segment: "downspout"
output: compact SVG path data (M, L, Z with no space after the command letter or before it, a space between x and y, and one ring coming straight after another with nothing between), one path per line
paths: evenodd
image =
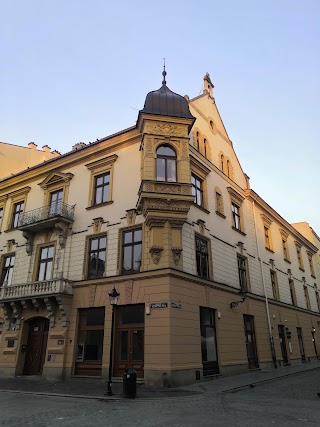
M266 311L268 324L269 333L269 337L271 350L272 358L274 365L275 368L277 368L277 364L273 338L270 317L269 305L267 293L266 288L265 279L263 269L263 263L261 257L260 257L258 241L257 236L257 227L255 211L255 204L254 199L252 203L253 209L253 216L255 231L255 236L257 251L258 260L260 261L260 266L263 285L265 300Z

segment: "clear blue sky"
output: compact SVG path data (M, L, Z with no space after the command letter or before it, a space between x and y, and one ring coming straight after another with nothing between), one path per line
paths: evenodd
M34 141L40 147L46 144L62 152L69 151L74 143L92 141L135 124L138 109L142 109L146 93L161 86L162 57L166 57L168 86L176 92L193 97L200 93L204 73L208 70L215 85L214 95L224 122L244 170L250 176L252 188L290 222L307 221L320 234L319 156L320 48L320 2L316 0L223 1L205 0L200 2L185 0L140 1L72 0L11 0L0 4L0 141L21 145Z

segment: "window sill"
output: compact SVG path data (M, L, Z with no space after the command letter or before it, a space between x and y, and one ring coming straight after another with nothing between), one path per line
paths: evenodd
M245 235L247 234L242 231L233 226L232 225L232 229L237 232L244 236L247 236Z
M311 273L311 277L315 279L316 279L316 276L312 274ZM0 232L0 234L1 234L1 233Z
M305 272L305 269L304 269L300 267L299 268L300 271Z
M109 205L113 203L113 201L107 201L109 202L105 202L100 204L93 205L86 208L86 210L89 210L105 206Z
M193 203L193 207L194 206L198 208L204 212L208 214L210 214L210 211L209 211L203 207L195 203Z
M7 233L12 231L17 230L16 226L15 228L11 228L4 230L4 233Z
M267 247L265 247L266 250L274 254L275 252L271 249Z
M291 264L291 261L285 258L284 257L284 261L290 264Z
M227 217L222 213L218 211L215 211L216 214L224 219Z

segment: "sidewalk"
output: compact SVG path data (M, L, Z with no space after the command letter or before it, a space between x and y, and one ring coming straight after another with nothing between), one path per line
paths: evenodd
M256 371L229 377L221 377L211 380L207 380L186 386L174 388L170 388L147 386L143 384L137 384L137 398L147 399L162 398L167 398L200 396L204 394L215 394L225 392L231 392L252 385L274 380L298 373L315 369L320 369L320 360L293 366L288 366L269 371ZM65 381L53 382L44 380L40 377L29 377L25 376L8 379L4 379L0 378L0 392L27 393L41 395L48 395L68 397L76 397L109 400L113 401L122 399L122 383L113 383L112 388L114 395L110 397L105 396L107 386L106 382L95 378L71 378Z

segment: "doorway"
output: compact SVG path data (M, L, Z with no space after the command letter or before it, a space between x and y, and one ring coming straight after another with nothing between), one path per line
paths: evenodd
M133 367L136 370L138 378L144 378L144 305L132 305L128 306L118 307L116 311L115 351L114 372L113 374L118 377L123 375L125 368Z
M47 346L48 335L49 325L49 320L45 318L39 317L32 319L29 323L29 329L28 340L26 350L25 360L23 374L26 375L41 375L43 370L43 365L44 365Z
M302 335L302 329L299 327L297 327L297 334L299 346L301 358L302 361L304 361L306 360L304 347Z
M288 359L285 334L284 326L282 325L278 325L279 336L279 340L282 354L283 364L285 365L289 363Z
M201 344L202 361L203 369L203 376L213 375L219 373L219 369L217 351L216 335L215 318L215 310L208 308L200 307L200 322Z
M254 325L254 320L253 316L248 315L244 315L244 326L245 330L246 346L247 357L248 361L249 369L254 369L259 368L258 358L257 355L256 343Z

